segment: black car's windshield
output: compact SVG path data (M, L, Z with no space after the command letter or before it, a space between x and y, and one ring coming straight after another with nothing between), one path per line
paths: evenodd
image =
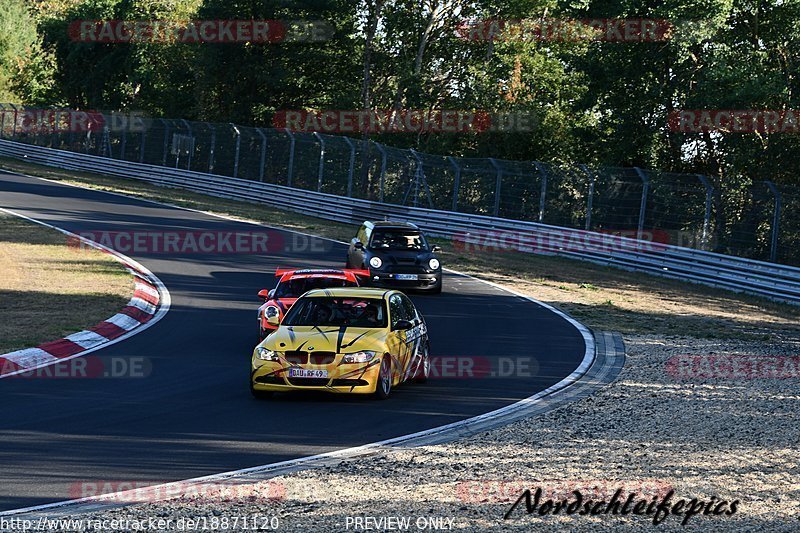
M338 326L374 328L382 328L387 326L387 314L383 300L347 297L341 298L317 297L309 297L298 300L291 308L282 322L283 326Z
M428 245L424 237L420 232L411 230L384 230L376 229L373 233L370 243L369 248L381 250L409 250L428 251Z
M341 279L325 277L304 277L287 280L281 283L276 288L274 298L297 298L303 295L304 293L314 289L320 289L340 287L356 287L357 283L345 279Z

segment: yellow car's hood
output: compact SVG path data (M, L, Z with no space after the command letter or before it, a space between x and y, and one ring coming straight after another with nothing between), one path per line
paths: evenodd
M362 350L384 351L386 346L386 338L389 333L388 329L377 328L298 326L280 326L278 330L268 336L262 343L265 348L276 351L287 351L302 350L319 352L324 351L338 353L350 353Z

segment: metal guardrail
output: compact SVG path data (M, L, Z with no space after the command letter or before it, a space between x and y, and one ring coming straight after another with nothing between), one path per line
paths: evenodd
M769 263L687 248L531 222L382 203L242 179L125 161L47 148L0 139L0 155L63 169L100 173L149 182L161 186L176 187L214 196L279 207L285 210L345 223L358 224L365 220L388 218L416 223L432 236L455 240L466 247L497 246L497 240L512 240L512 249L523 252L543 253L568 257L629 270L747 293L800 305L800 268Z
M140 113L105 113L58 108L36 108L0 103L0 138L89 155L231 177L380 202L547 224L656 240L679 246L800 267L800 187L763 181L740 175L713 176L628 167L437 155L382 144L375 139L351 138L317 132L147 117Z

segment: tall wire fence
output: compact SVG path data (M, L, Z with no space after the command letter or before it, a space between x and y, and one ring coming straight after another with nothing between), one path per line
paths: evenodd
M0 137L36 145L124 160L202 172L381 202L530 221L620 235L787 264L800 265L800 189L741 177L727 177L723 180L708 176L629 168L559 165L544 162L439 156L389 146L367 139L227 124L62 110L29 109L11 104L0 104Z

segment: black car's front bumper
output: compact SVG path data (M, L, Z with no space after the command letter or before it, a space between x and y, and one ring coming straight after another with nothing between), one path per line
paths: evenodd
M370 282L371 286L384 288L407 289L416 289L420 290L429 289L433 289L441 284L442 276L441 272L400 273L371 271ZM416 279L403 279L410 276L416 276Z

